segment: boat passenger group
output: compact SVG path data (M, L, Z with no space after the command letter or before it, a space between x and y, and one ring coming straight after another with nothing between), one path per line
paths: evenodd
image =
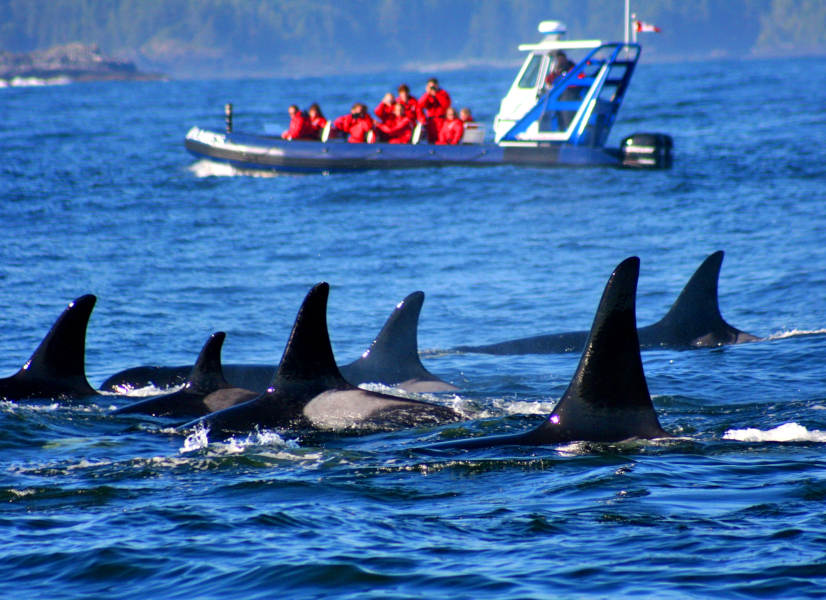
M370 116L365 104L358 102L353 105L349 114L337 117L331 126L351 143L371 143L375 141L404 144L410 143L416 126L419 122L426 133L428 142L432 144L459 144L463 136L465 123L474 121L469 108L462 108L458 115L452 106L449 94L440 88L436 78L429 78L425 92L418 100L410 95L410 88L405 84L399 85L397 97L388 92L374 110L377 121ZM295 105L289 106L290 126L280 137L289 140L319 140L327 122L318 104L313 103L308 109L306 115Z

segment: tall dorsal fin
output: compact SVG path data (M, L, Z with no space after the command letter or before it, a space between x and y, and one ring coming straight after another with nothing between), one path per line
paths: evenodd
M369 348L359 359L345 366L341 370L348 380L355 384L366 382L381 382L389 385L413 379L438 380L428 372L422 364L418 353L417 338L418 322L425 295L421 290L410 294L398 304Z
M549 417L538 427L525 433L499 436L488 436L433 444L429 448L482 448L506 445L543 445L577 441L616 442L635 437L649 439L669 436L660 425L651 400L643 370L636 328L635 308L639 261L638 257L630 257L619 264L609 278L599 304L587 342L576 371L566 391Z
M544 424L526 436L554 440L618 441L632 437L651 438L667 436L660 425L650 397L642 365L636 327L635 307L637 282L639 273L639 258L631 257L619 264L610 277L603 294L584 350L576 371L564 395Z
M96 296L88 294L71 301L29 359L11 379L32 390L27 395L32 398L40 393L44 395L61 394L93 395L97 393L89 384L85 374L85 352L86 332L90 316L96 302Z
M656 323L640 329L639 333L641 342L644 346L660 344L692 346L715 346L746 341L752 341L758 338L735 328L725 321L719 310L718 289L719 275L725 252L721 250L709 255L691 277L665 316Z
M226 336L225 332L216 332L211 335L205 343L188 377L186 388L196 392L200 391L209 392L222 388L230 387L223 374L221 359L221 349Z
M329 284L323 281L313 287L306 296L296 318L278 369L271 384L272 389L295 383L311 385L320 389L338 389L352 387L343 378L335 362L328 331L326 315Z

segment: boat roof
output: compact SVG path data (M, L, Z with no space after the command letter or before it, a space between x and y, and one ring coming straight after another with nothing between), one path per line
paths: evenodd
M591 40L574 40L566 41L555 39L551 40L544 40L535 44L520 44L517 48L521 51L547 51L559 49L586 49L599 47L604 43L600 40L593 39Z

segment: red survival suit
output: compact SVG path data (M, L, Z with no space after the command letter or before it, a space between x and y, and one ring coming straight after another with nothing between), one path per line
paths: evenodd
M383 122L387 121L389 119L394 118L393 105L389 105L382 101L375 107L374 112L380 121Z
M333 126L337 129L349 134L348 142L353 143L364 143L368 132L374 127L374 123L371 117L365 114L363 118L355 119L352 114L348 114L339 117L334 121Z
M288 140L309 139L313 139L316 137L309 120L305 116L300 110L296 111L291 119L289 127L285 132L283 132L281 137Z
M452 119L444 119L436 143L444 145L455 145L460 143L463 135L464 128L464 124L462 120L458 118Z
M309 127L312 133L313 139L320 139L322 131L328 121L323 117L318 114L315 118L309 119Z
M419 115L419 120L425 122L427 131L428 139L429 143L435 143L438 139L439 132L441 128L445 112L451 104L451 99L448 93L442 89L438 89L434 95L426 93L420 97L418 101Z
M417 99L411 96L408 96L407 101L403 100L401 96L397 96L396 102L404 106L405 115L415 122L417 120L424 122L424 116L420 114L419 107L419 103Z
M412 128L414 121L405 115L399 117L391 113L389 117L382 123L377 126L389 143L405 144L410 142L412 134Z

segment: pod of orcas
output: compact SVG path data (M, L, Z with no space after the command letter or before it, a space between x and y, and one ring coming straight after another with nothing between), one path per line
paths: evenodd
M356 361L339 367L343 376L349 381L357 385L364 383L379 383L403 389L408 392L436 392L457 391L457 387L431 374L422 364L419 356L417 335L418 323L425 296L423 292L417 291L410 294L396 306L378 335L369 348ZM192 370L192 365L180 366L138 366L118 372L106 379L101 385L101 391L120 392L152 386L163 389L185 384ZM223 373L233 386L262 392L268 388L278 365L223 364Z
M692 276L665 316L654 324L637 329L641 349L666 348L696 348L711 347L755 341L759 339L728 324L719 311L718 290L719 275L724 255L724 251L717 251L708 256ZM541 335L483 345L455 347L455 351L473 353L483 353L499 355L544 354L583 351L590 331L571 332Z
M369 349L355 362L339 367L332 352L326 317L329 284L323 282L314 286L303 299L279 365L221 365L221 350L226 334L218 331L206 341L194 365L186 367L137 367L112 375L96 391L85 376L85 332L97 298L85 294L69 304L28 361L15 375L0 379L0 399L21 400L36 398L83 398L133 387L182 385L181 389L120 407L112 414L143 414L187 420L180 428L184 432L202 426L213 441L259 429L287 429L297 431L375 431L441 424L461 420L463 416L445 405L358 388L358 383L375 382L409 391L450 391L459 389L428 372L419 359L417 344L417 325L425 294L415 291L397 306ZM567 389L549 416L536 428L521 434L444 441L428 447L434 449L467 449L509 445L548 445L574 441L617 442L632 438L654 439L668 436L658 421L643 371L640 349L661 347L696 348L755 341L759 338L730 326L720 315L718 304L718 278L724 252L718 250L702 263L664 318L649 327L636 328L636 294L640 261L634 256L621 262L608 279L590 330L538 336L483 346L458 346L454 351L508 354L582 351L581 358Z

